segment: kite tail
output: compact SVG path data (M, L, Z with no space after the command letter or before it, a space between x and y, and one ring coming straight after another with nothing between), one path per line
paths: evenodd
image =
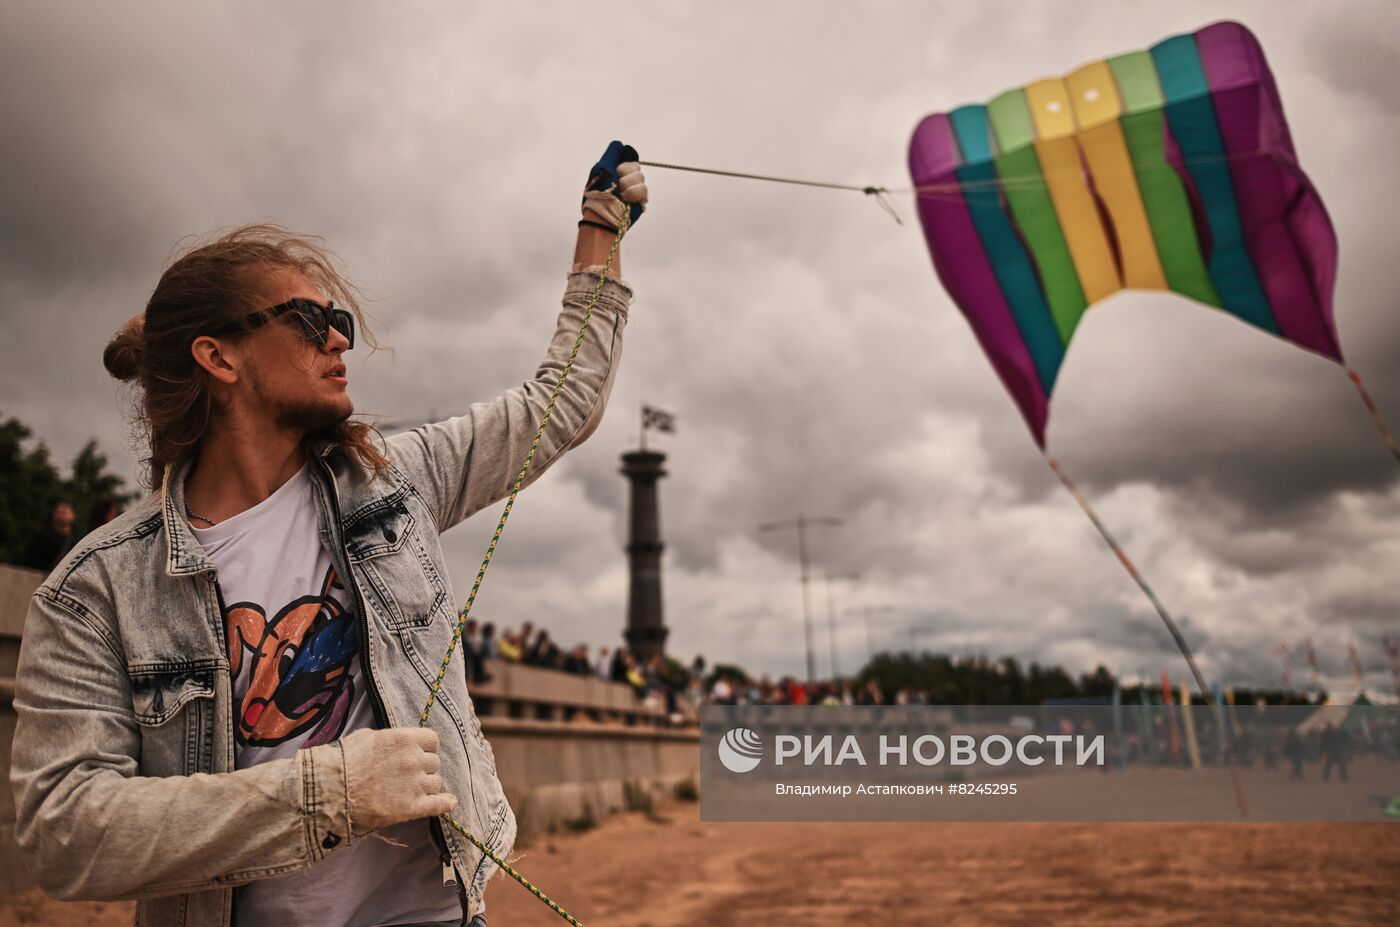
M1208 705L1218 709L1215 699L1195 661L1194 656L1182 633L1155 593L1119 544L1100 519L1090 504L1054 458L1046 457L1049 465L1066 489L1075 499L1118 559L1152 604L1173 638ZM1230 774L1237 806L1242 818L1248 819L1247 805L1231 748L1228 752Z
M1400 462L1400 446L1390 431L1379 410L1363 383L1359 373L1349 368L1347 372L1348 377L1354 384L1363 402L1370 413L1377 428L1382 438L1398 462Z

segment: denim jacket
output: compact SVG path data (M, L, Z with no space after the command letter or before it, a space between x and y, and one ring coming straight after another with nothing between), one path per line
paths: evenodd
M79 543L35 592L28 612L18 666L11 779L17 808L16 837L43 890L59 899L137 899L137 923L149 927L226 927L231 923L235 885L304 869L355 839L350 832L342 751L338 741L253 767L235 769L234 710L217 572L182 516L189 458L167 468L161 489ZM377 475L339 448L313 443L308 447L322 540L353 595L360 627L362 672L379 726L416 726L456 624L457 609L438 535L509 493L578 332L597 277L570 274L554 338L534 379L459 416L386 439L390 467ZM516 825L455 655L429 719L439 737L444 789L459 797L455 817L504 859L513 846ZM608 279L531 466L530 481L597 428L613 385L631 293L627 285ZM475 916L494 864L458 834L432 819L424 823L459 875L465 920Z

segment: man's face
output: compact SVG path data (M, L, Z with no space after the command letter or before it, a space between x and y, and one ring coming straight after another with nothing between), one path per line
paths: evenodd
M65 535L71 532L75 519L75 512L71 505L65 502L56 504L52 514L52 521L55 531Z
M270 417L278 428L306 433L316 433L344 421L355 410L348 394L347 370L341 355L350 346L344 335L330 328L326 345L309 342L291 313L286 313L248 335L241 352L245 358L246 388L238 391L257 411ZM271 273L262 289L269 294L269 307L298 297L324 304L326 299L303 274L288 269Z

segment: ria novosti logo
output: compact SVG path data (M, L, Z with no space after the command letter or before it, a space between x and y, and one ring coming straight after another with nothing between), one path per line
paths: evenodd
M731 730L719 741L718 754L723 765L732 772L743 773L750 771L758 765L762 758L763 752L762 741L758 734L749 729L740 727Z

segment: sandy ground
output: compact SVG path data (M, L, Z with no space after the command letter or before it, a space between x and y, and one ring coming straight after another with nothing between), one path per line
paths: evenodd
M1400 923L1400 824L1189 824L703 823L695 803L661 806L655 821L637 813L612 817L590 832L539 838L518 853L518 868L586 925L625 927L722 924L733 927L823 923L900 925L1195 924L1379 925ZM63 904L34 891L0 900L0 925L130 925L130 904ZM487 889L492 927L563 924L563 920L502 874Z

